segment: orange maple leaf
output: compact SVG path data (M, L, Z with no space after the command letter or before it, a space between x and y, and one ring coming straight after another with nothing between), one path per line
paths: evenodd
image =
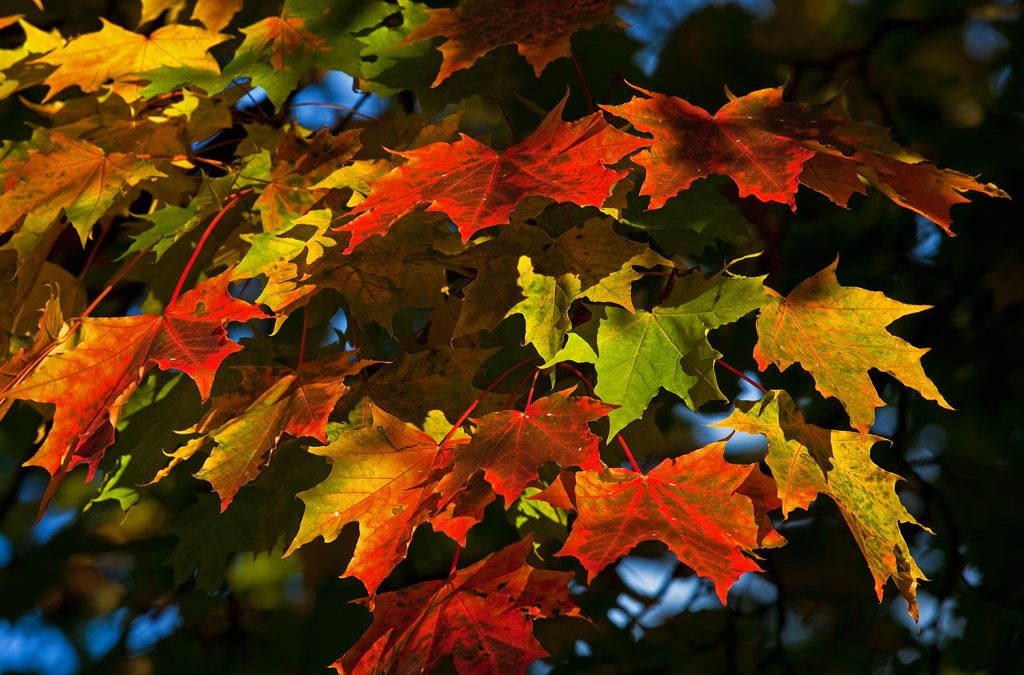
M299 529L285 554L290 554L304 544L321 535L326 542L333 541L349 522L359 522L359 539L345 574L361 579L371 596L396 565L403 560L415 529L430 518L437 501L430 476L440 450L437 443L430 435L376 407L371 403L366 405L370 418L363 428L343 431L337 440L324 447L310 447L309 451L329 458L332 463L331 473L323 482L297 495L306 505Z
M508 222L514 207L527 196L540 196L581 205L601 206L607 198L613 185L629 172L605 168L648 142L643 139L620 132L606 122L599 112L569 124L561 121L564 98L549 114L531 136L504 151L496 151L464 135L456 143L436 143L411 151L393 153L409 160L373 184L371 195L351 211L358 216L340 228L353 233L347 252L369 236L386 233L397 220L423 205L430 211L443 212L453 221L466 241L478 230Z
M758 565L742 553L759 547L766 534L760 532L753 501L740 490L755 467L728 463L723 456L725 444L722 440L675 459L667 459L646 475L625 469L612 468L601 471L584 471L576 474L574 494L570 495L577 515L568 539L557 555L576 557L588 571L591 580L601 571L643 541L661 540L694 572L713 581L719 598L724 602L729 589L744 572L760 570ZM564 505L563 480L550 497L540 494L554 506Z
M0 198L0 234L14 229L21 224L27 232L39 233L57 219L62 209L84 243L97 220L133 187L144 181L165 176L150 161L119 153L107 153L90 142L52 132L45 140L45 147L31 151L25 159L6 163L0 171L5 180Z
M164 370L177 369L194 379L204 401L208 397L216 371L223 360L242 347L227 337L226 323L266 317L259 308L228 294L229 271L201 283L169 305L162 316L145 315L111 318L83 318L81 338L75 346L49 353L26 378L6 393L9 398L56 404L53 425L42 446L26 465L44 467L52 476L81 464L87 465L91 477L108 446L113 442L114 430L120 410L153 364Z

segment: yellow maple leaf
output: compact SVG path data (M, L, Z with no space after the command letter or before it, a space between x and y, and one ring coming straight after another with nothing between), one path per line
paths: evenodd
M102 30L74 38L63 46L35 60L58 67L44 82L50 89L44 103L68 87L77 86L84 92L99 91L109 80L113 91L129 101L136 98L139 87L135 76L162 67L188 67L219 74L219 67L216 61L208 52L210 48L228 39L227 35L212 32L198 27L176 24L163 27L147 36L132 32L102 19Z
M93 225L119 198L127 194L131 188L143 181L164 176L151 162L121 153L106 153L100 148L88 142L53 132L45 141L46 147L31 152L25 159L0 167L3 191L0 195L0 234L17 228L27 235L43 231L60 215L61 210L78 232L84 244Z
M837 398L849 414L852 426L865 435L873 422L875 408L884 405L869 377L868 371L873 368L887 373L947 409L952 409L923 370L920 359L929 349L916 347L886 331L886 326L900 317L925 310L929 306L904 304L893 300L878 292L840 285L835 274L838 258L831 265L801 283L785 298L761 309L757 322L758 341L753 354L762 372L773 362L782 370L797 362L814 378L817 390L824 396Z

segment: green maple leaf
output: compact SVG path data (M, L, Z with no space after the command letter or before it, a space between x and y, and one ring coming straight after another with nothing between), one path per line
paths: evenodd
M571 327L568 310L574 299L580 293L580 281L576 275L566 274L556 277L536 273L529 258L523 255L519 262L519 285L525 298L513 307L506 316L514 314L522 315L526 323L525 339L534 345L539 355L546 361L552 358L561 347L565 336Z
M693 410L709 400L722 399L714 371L714 363L721 355L708 342L707 335L710 330L735 321L772 300L763 288L763 277L753 278L730 276L720 273L708 279L692 273L680 279L664 305L634 313L615 307L607 307L595 317L599 322L592 346L596 351L595 364L598 376L595 391L603 401L620 406L609 414L609 439L630 422L640 418L650 402L661 388L676 394ZM591 357L580 341L573 341L571 349L548 361L547 366L562 360L586 361Z

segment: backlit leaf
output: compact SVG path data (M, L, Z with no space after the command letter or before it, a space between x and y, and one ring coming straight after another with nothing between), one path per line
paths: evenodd
M762 308L757 323L759 339L753 355L762 371L772 364L784 369L797 362L814 377L817 390L825 396L838 398L848 413L853 427L866 434L874 420L874 409L884 404L869 377L868 371L873 368L885 372L946 408L951 408L924 372L920 359L929 350L915 347L885 330L887 325L900 317L928 309L924 306L899 303L878 292L840 285L835 274L837 261L800 284L787 297Z

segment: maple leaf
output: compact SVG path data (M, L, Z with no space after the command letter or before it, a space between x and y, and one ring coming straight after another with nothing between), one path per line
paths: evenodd
M391 334L393 330L392 318L400 307L433 308L443 304L442 289L446 285L445 270L435 262L440 256L431 247L437 238L451 235L448 229L435 214L424 218L408 218L398 225L387 238L373 238L348 255L323 256L324 249L345 243L347 235L327 232L333 222L330 212L325 209L310 212L275 232L242 236L253 245L239 267L239 274L251 277L263 273L269 278L258 300L273 309L280 325L290 312L309 301L320 290L327 288L337 290L345 299L349 311L364 322L374 321ZM304 238L294 226L311 225L316 229Z
M106 447L111 444L119 412L152 364L164 370L178 369L192 377L204 401L209 395L216 370L224 359L243 347L228 338L224 325L266 316L259 308L228 294L229 271L201 283L169 305L162 316L144 315L113 318L83 318L81 338L75 346L50 352L29 375L6 394L9 398L56 404L53 425L43 444L26 465L43 467L52 475L85 463L92 475Z
M31 149L25 158L4 164L0 172L4 182L0 202L0 233L7 232L20 225L22 232L41 233L57 219L61 212L75 228L84 244L97 220L134 187L144 181L165 176L151 162L121 153L107 153L87 141L52 132L48 137L38 135L33 141L38 147Z
M323 129L308 139L303 138L296 132L285 134L272 154L266 151L248 157L241 171L248 179L267 180L261 185L259 195L253 205L260 213L264 231L271 232L278 230L288 221L305 214L325 192L312 187L329 175L337 165L346 162L360 149L358 129L335 135Z
M456 349L448 347L440 347L424 351L403 354L396 363L385 365L367 381L366 388L372 398L390 413L418 422L423 421L431 410L440 410L449 418L457 418L481 393L473 384L474 377L487 359L494 355L495 349ZM488 402L486 397L481 404L485 408Z
M835 276L838 258L831 265L799 284L788 296L762 308L757 321L758 340L753 355L761 371L773 363L783 370L797 362L814 377L817 390L825 397L834 396L844 405L854 428L866 434L874 420L874 409L884 404L870 380L868 371L873 368L887 373L946 409L952 409L924 372L920 359L929 349L915 347L885 330L887 325L900 317L925 310L927 306L905 304L890 299L881 293L858 288L841 286Z
M734 321L771 300L763 288L763 278L730 277L721 273L708 279L697 273L692 273L679 280L664 305L651 310L633 312L608 306L599 321L593 346L582 340L572 341L544 365L566 360L594 361L598 375L595 392L603 401L620 406L609 413L609 439L634 419L639 419L653 397L663 388L679 396L693 409L707 401L721 397L714 371L714 361L721 356L706 340L709 330Z
M444 36L448 39L439 47L443 55L442 67L432 85L436 87L456 71L468 68L489 51L502 46L515 44L520 54L528 61L537 76L555 59L572 56L570 38L576 32L605 20L611 12L611 3L607 0L580 0L570 3L559 3L548 0L531 0L509 4L500 0L462 0L456 9L428 9L426 21L415 28L405 39L404 43Z
M197 0L191 15L192 19L200 21L209 31L218 32L228 25L233 17L242 7L244 0Z
M577 616L579 611L568 595L568 582L573 574L532 568L524 562L532 546L528 537L497 552L443 580L423 582L394 592L380 594L375 598L373 623L361 639L332 666L340 673L350 675L387 672L393 675L410 675L431 671L444 657L452 657L457 671L494 675L522 672L534 661L548 654L533 637L533 620L552 616Z
M795 196L803 164L815 154L803 147L800 141L772 131L766 121L772 118L765 112L782 104L781 89L764 89L728 102L714 115L679 98L633 87L649 98L635 98L619 106L601 106L607 111L630 121L636 129L654 136L649 149L635 156L633 160L647 171L640 194L651 196L650 209L660 208L671 197L688 188L693 181L714 173L729 175L737 184L740 196L754 195L763 201L781 201L795 207Z
M15 91L40 82L42 78L27 62L33 55L46 53L64 44L65 40L56 29L46 32L31 25L19 15L0 17L0 29L17 23L26 36L24 42L17 48L0 50L0 97L5 99Z
M807 179L806 171L801 177L801 182L824 194L838 204L845 206L851 192L855 191L851 185L855 179L862 187L861 176L867 180L895 203L919 214L938 225L948 234L952 235L950 211L952 206L970 201L964 194L968 192L980 192L993 197L1008 198L1008 194L991 183L983 184L971 176L948 169L941 169L926 161L905 161L869 151L863 151L843 160L850 166L845 170L845 180L837 198L834 191L811 184Z
M992 184L983 184L965 174L935 167L890 141L885 131L866 123L852 121L835 105L816 106L782 101L782 88L758 90L731 100L714 115L679 98L632 86L648 98L635 98L621 106L604 106L605 110L630 121L637 130L653 135L650 147L633 158L647 172L640 194L651 196L650 209L661 208L669 198L688 188L692 182L713 173L731 176L742 196L752 195L761 200L783 202L795 209L795 194L801 181L844 207L854 193L865 194L862 177L899 204L929 218L950 233L949 207L969 200L961 193L973 191L1004 198L1007 194Z
M577 516L565 545L556 555L576 557L588 571L590 580L642 541L661 540L697 574L713 581L719 598L724 602L729 589L744 572L760 570L757 564L742 553L759 547L759 528L753 502L739 490L755 467L727 463L724 458L725 441L720 441L678 458L666 460L645 475L626 469L608 468L603 471L584 471L576 474L573 501ZM558 507L561 500L555 498L549 502ZM533 498L545 498L543 493Z
M448 467L449 471L437 486L440 493L448 494L466 484L474 474L482 470L487 481L509 506L528 484L538 477L537 468L546 461L553 461L563 468L573 466L595 470L601 466L598 448L600 439L589 431L588 423L606 415L613 407L587 397L571 397L571 388L530 402L523 411L507 410L492 413L474 421L477 427L470 441L454 449Z
M600 206L608 196L613 185L628 173L605 168L645 144L645 140L617 131L597 113L567 124L560 119L567 99L563 99L546 117L530 137L503 151L496 151L465 135L454 143L435 143L415 150L393 153L408 160L373 184L370 196L351 211L357 217L340 228L353 233L347 252L372 235L385 234L396 221L424 204L429 211L444 212L457 226L464 242L481 229L507 223L515 205L528 196L537 196L584 205Z
M204 178L194 198L184 207L169 205L138 217L152 225L134 236L134 241L127 251L128 254L149 251L158 260L175 244L204 221L212 217L230 201L237 186L237 176L224 176L212 178ZM237 266L233 274L238 275Z
M225 67L223 77L201 83L209 91L214 92L240 78L248 79L253 87L262 87L275 107L280 107L295 89L305 74L312 69L357 71L359 47L351 34L372 28L395 11L395 5L387 2L325 3L318 0L285 0L278 12L240 29L244 37L233 58ZM166 73L168 79L160 87L146 91L151 94L194 81L194 72L179 70Z
M297 495L306 505L299 529L285 554L289 555L302 545L321 535L326 542L334 541L348 522L359 522L359 536L352 559L345 572L363 582L371 596L405 555L415 528L429 520L438 498L427 483L439 452L438 442L427 433L385 412L371 403L361 413L370 416L363 427L343 430L335 441L324 447L309 447L310 452L327 457L332 461L331 473L323 482ZM357 420L361 412L357 410L352 417Z
M612 218L596 217L568 230L556 239L551 239L541 228L516 223L500 229L500 236L474 244L448 263L459 268L465 267L474 277L463 290L465 301L455 331L456 337L494 328L507 314L513 303L503 299L515 298L521 289L518 268L520 257L529 257L536 273L562 279L564 283L574 283L563 278L567 275L578 277L581 289L574 297L584 297L593 301L617 304L633 312L634 308L631 296L631 284L643 275L633 267L672 266L670 262L644 244L625 238L614 231Z
M210 455L195 476L209 482L220 496L222 512L228 507L238 490L256 477L269 460L281 437L286 434L296 437L308 436L325 443L328 418L338 401L348 390L343 378L357 373L373 361L358 360L352 352L337 357L305 363L297 370L248 366L242 369L243 387L219 399L200 424L189 430L203 433L171 456L175 459L155 480L159 480L179 463L188 459L209 443L213 444Z
M553 277L535 273L531 260L525 256L521 256L519 264L519 283L524 299L510 309L506 315L519 314L523 316L525 323L525 341L533 344L542 359L547 361L553 357L562 346L566 334L572 326L568 313L569 308L581 289L579 278L572 274L565 274L558 277Z
M870 455L872 446L885 439L877 436L824 429L807 423L789 395L781 391L772 391L759 402L740 401L730 417L712 425L765 436L768 440L767 464L771 468L784 516L796 509L806 509L818 494L827 494L837 504L868 564L875 583L876 593L880 602L887 579L892 578L907 602L910 615L917 621L918 607L916 596L917 581L926 579L913 559L899 527L900 522L920 525L902 505L894 489L900 477L883 470L872 462Z
M135 98L139 86L132 82L141 74L166 66L191 68L212 73L219 73L219 65L207 51L230 37L197 27L175 24L161 27L148 36L126 30L101 17L102 30L74 38L65 45L37 59L36 61L58 67L44 81L51 88L43 102L48 101L68 87L77 86L84 92L99 91L109 79L113 81L112 89L127 100Z

